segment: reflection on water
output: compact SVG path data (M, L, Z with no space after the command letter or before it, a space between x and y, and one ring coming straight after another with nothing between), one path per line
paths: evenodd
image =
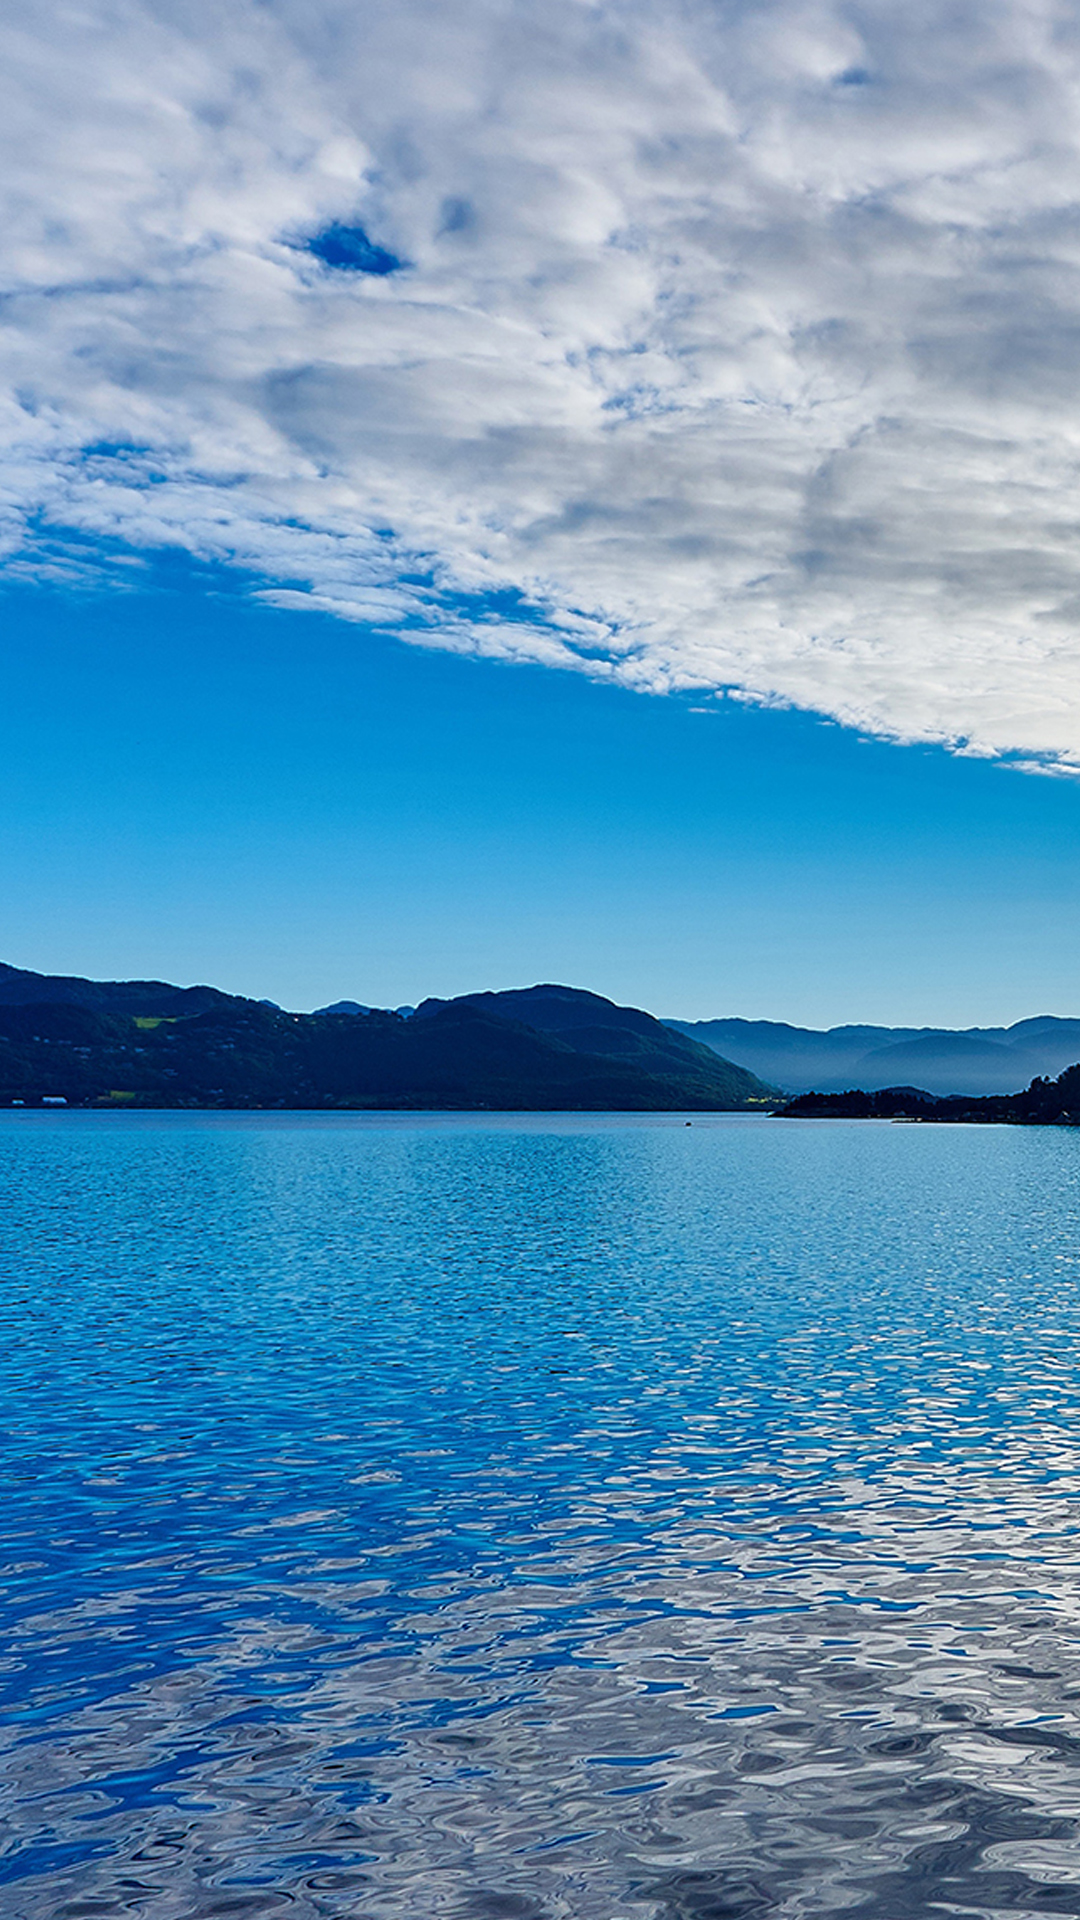
M25 1114L0 1120L3 1472L3 1912L18 1916L349 1916L351 1920L734 1920L743 1916L1080 1914L1080 1238L1080 1137L1070 1132L747 1121L465 1120Z

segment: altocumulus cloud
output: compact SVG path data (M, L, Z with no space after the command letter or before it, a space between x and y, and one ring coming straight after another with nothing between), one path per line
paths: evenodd
M250 569L273 600L371 622L428 643L579 668L647 690L694 688L799 705L892 738L937 741L1050 769L1080 769L1080 15L1053 0L668 0L382 0L84 0L8 8L0 32L3 276L0 507L6 567L78 577L97 551L176 546Z

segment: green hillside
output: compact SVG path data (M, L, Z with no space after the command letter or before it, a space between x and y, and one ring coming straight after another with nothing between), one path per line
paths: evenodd
M773 1091L708 1049L666 1030L650 1016L572 989L543 987L518 995L482 995L425 1004L412 1018L389 1012L297 1014L209 989L180 989L164 983L104 983L34 976L6 968L0 975L0 1102L176 1107L422 1108L528 1110L716 1110L768 1104ZM40 998L29 997L36 978Z

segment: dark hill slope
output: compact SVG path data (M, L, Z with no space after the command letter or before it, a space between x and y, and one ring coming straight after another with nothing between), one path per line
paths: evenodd
M578 1052L617 1060L652 1075L673 1076L698 1086L711 1103L734 1108L749 1103L766 1104L777 1090L718 1054L714 1049L671 1028L640 1009L621 1006L588 991L546 983L527 989L465 995L451 1002L428 1000L417 1009L415 1020L423 1021L450 1005L524 1023Z
M159 981L98 982L75 976L48 976L0 963L0 1006L67 1004L119 1015L174 1017L249 1003L208 986L182 988Z
M0 1103L60 1098L73 1105L102 1102L177 1107L419 1108L531 1110L712 1110L734 1106L726 1064L706 1052L705 1070L692 1055L688 1067L677 1056L657 1057L650 1071L634 1060L574 1048L558 1037L465 1002L432 1008L421 1021L390 1013L297 1015L221 994L207 1011L132 1017L65 997L0 1006Z

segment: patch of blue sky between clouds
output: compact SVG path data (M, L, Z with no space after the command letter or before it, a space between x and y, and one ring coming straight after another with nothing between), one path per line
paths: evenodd
M361 227L335 222L306 242L306 250L330 268L379 276L384 276L400 270L404 263L392 253L372 241Z
M554 0L541 21L526 0L411 0L361 13L337 0L240 0L224 12L198 0L167 14L143 0L91 17L43 3L0 28L10 107L0 124L0 218L5 326L0 342L0 539L11 567L32 571L42 539L188 552L250 573L278 601L398 628L409 637L594 671L648 691L735 689L744 699L813 709L857 730L1064 769L1080 767L1080 407L1074 374L1080 326L1080 31L1066 14L1019 0L930 0L914 20L886 0L756 0L754 6L624 0L614 9ZM508 594L528 618L493 612Z

